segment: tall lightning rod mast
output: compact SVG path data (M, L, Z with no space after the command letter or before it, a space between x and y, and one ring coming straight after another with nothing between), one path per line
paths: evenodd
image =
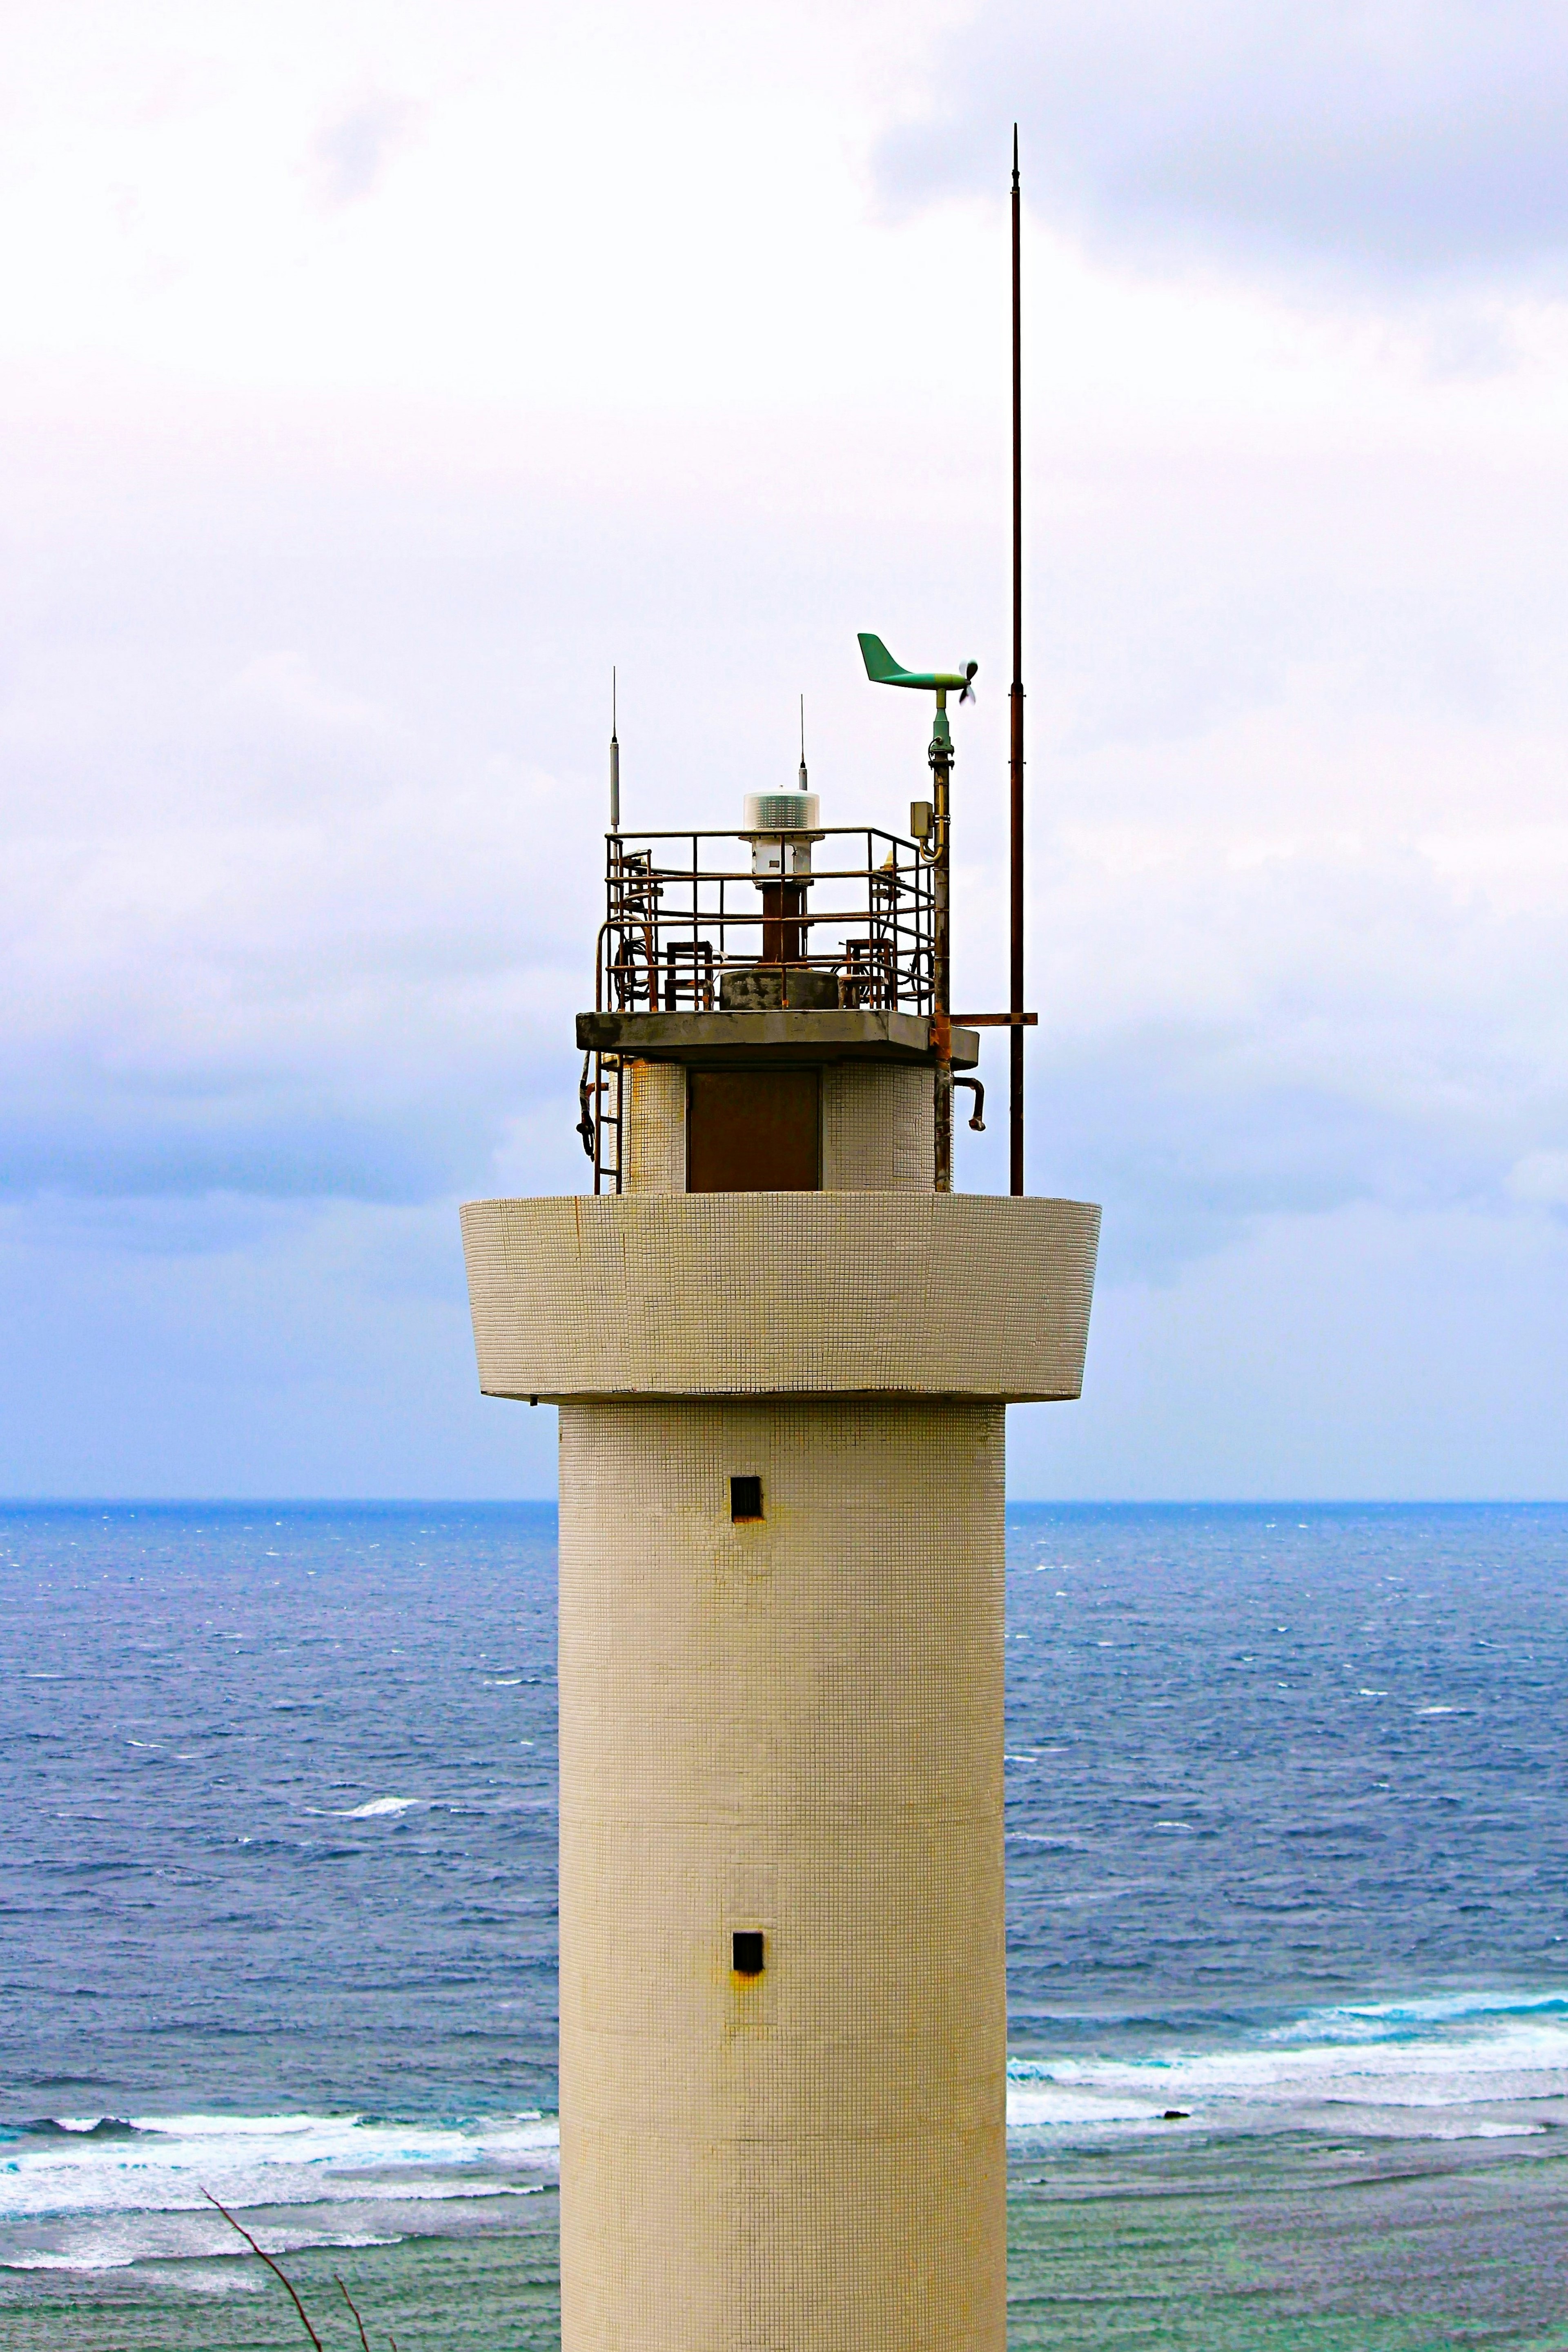
M1010 695L1010 905L1009 1138L1010 1194L1022 1197L1025 1188L1024 1114L1025 908L1025 786L1023 651L1021 312L1021 216L1017 127L1016 123L1011 194L1012 366L1012 572L1013 676Z
M620 760L617 732L617 700L616 670L614 665L612 670L612 733L610 740L610 833L618 835L620 829Z

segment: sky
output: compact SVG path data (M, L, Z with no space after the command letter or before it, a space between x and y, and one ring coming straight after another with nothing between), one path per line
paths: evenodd
M1024 157L1029 855L1029 1189L1103 1202L1103 1246L1083 1402L1011 1412L1011 1486L1034 1497L1563 1496L1568 1482L1568 16L1547 5L1071 0L546 7L479 0L195 0L5 7L0 260L0 1490L15 1496L542 1496L553 1490L553 1415L478 1397L457 1227L462 1198L582 1189L572 1015L590 1001L612 662L618 667L626 824L726 824L746 792L793 781L798 695L825 820L898 825L924 782L924 708L865 685L854 636L873 628L910 665L979 661L979 701L955 720L956 992L1005 1001L1007 623L1007 178L1015 119ZM1005 1116L959 1134L961 1188L1005 1190ZM982 1067L1002 1111L1005 1046L993 1039Z

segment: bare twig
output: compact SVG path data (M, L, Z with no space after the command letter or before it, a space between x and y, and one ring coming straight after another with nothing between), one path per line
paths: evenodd
M310 2322L299 2294L293 2285L274 2258L264 2250L247 2230L204 2187L200 2192L222 2215L280 2281L292 2299L306 2333L317 2352L325 2351Z
M354 2318L360 2334L363 2352L372 2352L363 2319L341 2275L334 2273L334 2279L339 2287L343 2298Z

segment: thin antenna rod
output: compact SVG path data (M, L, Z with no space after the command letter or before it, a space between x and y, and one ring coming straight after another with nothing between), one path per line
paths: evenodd
M612 667L612 733L610 740L610 832L618 835L620 829L620 779L619 749L617 732L618 703L616 668Z
M804 692L800 697L800 750L799 789L804 792L808 789L807 771L805 758L804 723Z
M1010 1194L1022 1197L1025 1189L1024 1131L1025 883L1025 783L1023 654L1021 250L1021 222L1018 131L1015 123L1011 203L1012 374L1012 524L1013 678L1010 693L1010 939L1009 1124Z

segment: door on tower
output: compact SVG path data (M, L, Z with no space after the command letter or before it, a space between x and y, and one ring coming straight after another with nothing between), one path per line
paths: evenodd
M821 1184L821 1074L817 1068L785 1066L778 1068L694 1069L689 1072L688 1104L688 1192L692 1192L816 1190Z

